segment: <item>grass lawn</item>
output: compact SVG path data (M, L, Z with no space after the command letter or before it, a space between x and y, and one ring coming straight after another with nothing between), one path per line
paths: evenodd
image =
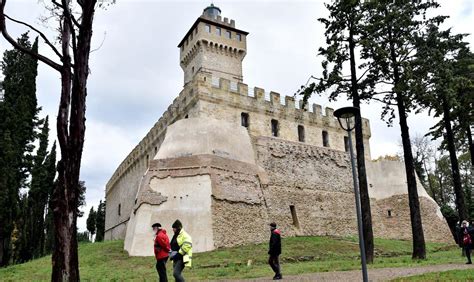
M284 275L294 275L303 273L358 269L360 265L358 257L359 252L357 238L313 237L283 238L282 270ZM154 266L154 257L130 257L123 249L123 241L105 241L107 242L80 244L79 248L80 268L81 279L85 281L108 280L119 280L156 281L157 275ZM221 249L206 253L194 254L193 268L184 270L185 277L191 280L208 279L270 277L274 275L267 263L267 244L258 244L238 247ZM456 263L464 263L457 246L438 243L427 243L428 260L414 262L411 258L411 241L376 239L375 243L376 255L375 264L368 266L373 268L388 267L403 267L437 264ZM23 264L0 269L0 281L33 281L50 280L51 264L49 256ZM422 276L426 280L435 279L439 276ZM171 279L171 264L168 262L168 273ZM252 260L251 266L247 266L248 260ZM465 277L473 277L474 272L470 272L471 276Z
M441 272L437 272L429 273L421 275L414 276L393 280L398 282L405 281L474 281L474 267L473 269L463 270L453 270Z

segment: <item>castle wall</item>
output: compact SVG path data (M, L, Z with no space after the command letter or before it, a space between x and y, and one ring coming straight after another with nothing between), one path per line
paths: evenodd
M306 235L329 235L338 236L357 235L357 223L353 190L351 169L348 154L325 148L287 141L275 138L262 137L257 139L257 164L263 168L268 175L269 182L263 189L268 211L269 220L278 222L285 236ZM411 226L407 193L400 190L401 194L384 194L384 197L375 197L374 189L390 191L391 187L397 186L406 188L406 178L403 170L398 169L404 165L398 161L391 164L383 163L369 163L367 169L370 176L368 180L372 186L369 190L372 211L374 236L379 238L400 239L411 239ZM452 237L446 222L439 212L439 208L420 184L420 204L425 237L426 241L445 242L452 242ZM297 220L293 217L290 205L295 209ZM400 175L393 179L389 174ZM392 210L389 217L387 210ZM375 177L373 173L380 173Z
M279 123L279 137L291 141L298 141L298 125L303 125L305 129L305 142L300 144L309 144L322 147L322 130L327 131L329 136L329 148L344 152L344 140L345 132L341 129L333 115L333 109L326 108L324 116L320 105L312 104L309 111L298 108L293 97L286 96L282 105L280 94L271 91L266 99L265 90L257 87L249 94L248 86L243 83L235 83L223 78L217 79L207 72L199 72L191 83L188 83L154 126L118 167L106 186L106 239L123 239L126 225L131 213L138 191L139 184L150 162L156 155L164 139L167 127L179 119L198 117L208 117L220 120L224 120L240 128L241 124L241 112L249 113L250 123L248 131L253 139L262 136L271 136L271 119L277 119ZM366 144L366 157L370 158L370 149L368 141L370 137L370 126L368 120L363 119L364 129L364 140ZM119 216L118 211L119 204L121 211Z

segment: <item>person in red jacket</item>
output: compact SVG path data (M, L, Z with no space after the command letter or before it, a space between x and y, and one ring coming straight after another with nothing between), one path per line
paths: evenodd
M159 282L167 282L166 263L168 259L170 249L170 244L169 239L166 233L166 230L162 229L161 224L159 223L153 223L152 227L155 234L154 243L154 252L156 260L156 267L159 277Z

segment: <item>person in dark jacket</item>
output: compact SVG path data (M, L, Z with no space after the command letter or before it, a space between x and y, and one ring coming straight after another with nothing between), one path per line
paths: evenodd
M459 236L460 245L465 251L466 256L468 260L465 264L472 264L471 257L471 250L473 246L473 240L474 230L473 228L469 226L469 222L466 220L464 220L461 225Z
M153 223L152 227L155 234L154 243L154 252L156 260L156 267L159 277L159 282L167 282L166 263L168 259L170 248L170 244L169 239L166 233L166 230L162 228L160 223Z
M279 256L281 253L281 232L275 227L277 227L276 223L272 222L270 225L271 234L269 244L269 250L268 252L269 256L269 260L268 262L272 269L275 273L273 280L278 280L282 279L281 271L280 266L279 260Z

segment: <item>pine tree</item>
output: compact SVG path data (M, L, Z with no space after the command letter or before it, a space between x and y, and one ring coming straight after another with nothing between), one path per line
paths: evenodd
M441 16L430 18L426 16L427 10L440 6L433 1L402 1L380 0L378 1L368 1L366 39L363 43L361 57L367 60L374 78L376 79L374 87L377 91L374 95L383 97L377 99L385 103L382 115L389 118L387 123L391 124L397 110L399 119L404 155L404 159L407 182L413 241L413 249L412 258L417 259L426 259L426 251L418 195L413 155L411 146L407 115L415 109L416 104L413 99L415 92L421 90L413 86L417 78L413 74L413 70L418 67L415 65L416 57L416 40L417 34L424 32L423 27L429 23L441 23L446 18ZM430 61L425 59L424 63L429 65Z
M462 185L456 146L455 133L453 130L453 124L456 119L456 109L459 109L459 102L456 90L459 83L458 78L454 75L456 66L454 54L466 47L463 41L464 35L452 35L450 30L440 31L437 25L431 23L428 28L428 32L419 45L418 51L419 61L423 61L430 57L430 66L421 65L423 66L417 74L422 73L419 77L424 78L422 85L425 91L421 92L416 96L419 103L428 108L438 117L442 119L433 127L434 131L432 133L435 137L442 135L449 153L456 207L459 219L461 221L468 218L468 210ZM424 72L430 75L423 75Z
M3 86L4 90L4 100L1 106L0 123L0 176L0 228L0 266L8 265L11 255L11 236L14 226L14 221L18 214L19 204L19 190L26 186L27 174L31 169L32 158L31 153L33 149L32 143L35 137L34 129L36 125L38 112L36 94L37 60L24 53L17 50L5 51L2 63L4 78ZM38 45L37 39L32 46L27 33L23 34L17 41L19 46L37 53Z
M327 47L319 49L319 54L325 58L322 64L323 70L323 76L318 84L312 83L307 87L303 87L300 92L303 96L304 104L314 92L321 93L329 91L329 100L336 100L343 95L352 100L353 106L360 109L361 100L371 97L368 92L372 79L370 75L370 69L365 68L363 64L357 62L356 52L363 38L364 28L362 21L364 14L364 7L359 0L345 0L343 1L334 1L325 5L330 14L328 18L319 19L326 27L325 35ZM362 216L363 233L367 263L373 263L374 251L372 220L365 162L365 152L362 119L361 115L357 115L355 123L356 154L357 158L358 182L360 190L360 197ZM343 75L345 63L350 71L348 76Z

